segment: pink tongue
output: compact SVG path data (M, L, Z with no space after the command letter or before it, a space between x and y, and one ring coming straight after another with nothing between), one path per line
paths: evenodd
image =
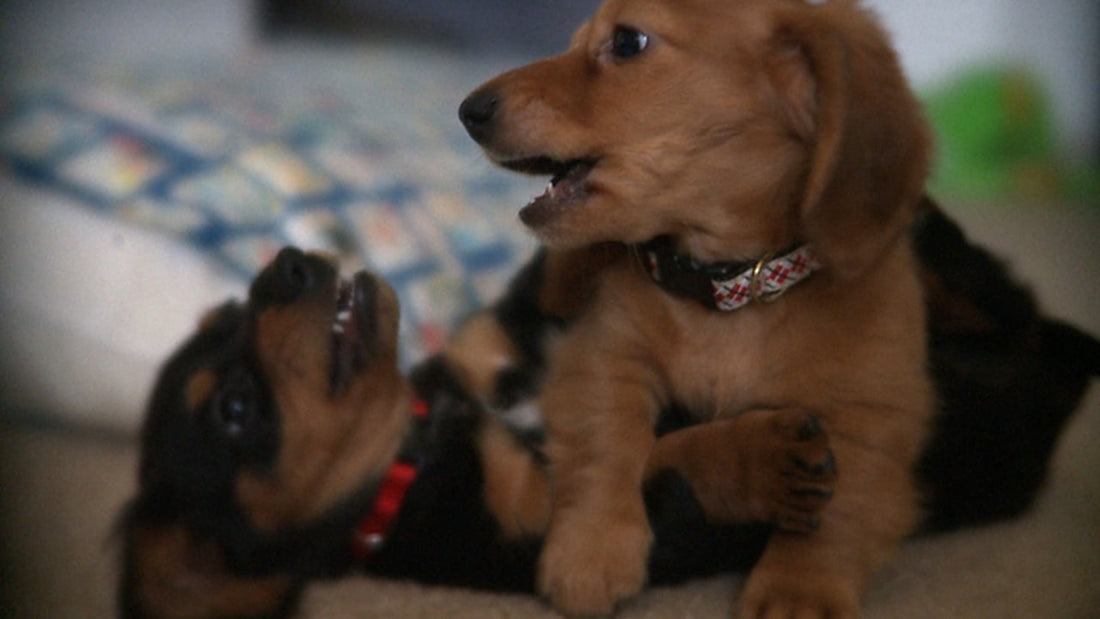
M585 179L592 166L586 163L578 163L570 168L564 175L552 179L543 196L557 201L575 198L582 194Z
M555 182L552 181L547 187L541 197L553 200L558 200L564 198L566 193L562 186L565 184L561 181Z

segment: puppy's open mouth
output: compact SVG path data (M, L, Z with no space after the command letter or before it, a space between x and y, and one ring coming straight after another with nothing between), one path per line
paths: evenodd
M342 394L355 374L367 364L377 343L378 330L376 305L378 285L371 274L361 271L350 278L338 282L334 316L332 324L333 352L333 364L330 389L332 395Z
M555 160L548 157L536 157L501 163L505 167L514 171L535 175L550 174L551 179L544 193L537 196L520 211L520 218L527 226L536 227L567 209L584 201L591 192L592 188L588 177L597 164L596 158L581 158L564 161Z

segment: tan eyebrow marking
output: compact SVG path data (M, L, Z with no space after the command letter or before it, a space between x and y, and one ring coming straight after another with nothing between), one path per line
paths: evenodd
M185 403L189 411L194 411L209 398L214 392L218 381L217 376L213 370L205 369L194 374L189 380L185 389Z

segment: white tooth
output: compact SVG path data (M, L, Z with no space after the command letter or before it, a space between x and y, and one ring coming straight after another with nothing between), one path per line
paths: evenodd
M337 323L332 324L332 332L336 334L343 334L344 330L343 324Z
M336 320L341 323L344 323L348 321L351 315L351 309L345 309L340 311L336 315Z

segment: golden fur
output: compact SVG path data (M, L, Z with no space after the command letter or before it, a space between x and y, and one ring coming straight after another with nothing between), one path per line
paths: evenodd
M824 259L826 267L771 304L755 304L727 315L669 295L653 284L638 263L626 256L607 266L591 306L559 343L541 403L547 417L552 475L552 514L538 584L558 608L570 614L604 614L643 585L650 539L640 489L655 440L651 426L660 408L675 401L712 419L738 419L789 407L815 411L829 434L839 472L834 499L822 512L820 529L808 535L776 533L751 576L738 606L742 617L855 617L868 581L919 519L913 471L933 409L927 372L922 291L906 230L920 197L929 161L929 133L883 30L866 10L847 0L815 4L792 0L607 0L563 54L502 75L478 90L494 97L490 115L481 109L478 139L491 159L522 171L532 161L595 161L570 199L531 203L520 215L552 249L574 249L601 242L635 243L670 234L679 250L702 262L754 259L799 242L809 242ZM647 34L645 49L628 57L617 57L613 43L624 27Z
M468 318L459 330L444 344L442 355L454 372L459 383L469 392L485 402L491 401L495 383L501 370L515 363L517 358L513 343L501 329L491 312L479 312Z
M506 428L492 420L478 436L478 453L484 476L484 500L489 511L500 525L502 536L506 539L522 540L543 535L547 527L550 511L548 483L544 468L531 457L530 450L520 445Z
M189 378L185 392L185 405L188 410L195 411L214 394L218 383L218 378L215 372L209 369L203 369Z
M709 522L717 524L759 522L772 522L788 533L811 532L821 524L816 516L830 500L836 479L835 462L828 437L820 428L816 417L798 408L758 411L687 428L661 438L647 463L646 478L666 469L676 470L690 480L695 496L700 502ZM791 487L791 479L799 479L797 490Z
M835 463L828 436L813 412L799 409L766 410L678 430L659 439L646 463L645 482L667 471L676 471L687 481L711 524L770 523L791 534L817 529L818 515L831 498L836 478ZM550 516L550 483L545 466L492 414L477 437L479 458L485 478L484 500L505 538L521 539L546 535ZM443 356L459 384L484 402L493 400L493 382L502 363L516 363L515 352L491 312L478 312L466 320L444 347ZM540 306L560 308L568 305L580 313L591 303L583 291L583 282L601 268L604 248L592 253L566 251L550 256L545 287L540 288ZM572 279L574 284L555 291L553 281ZM583 274L576 267L587 264Z

